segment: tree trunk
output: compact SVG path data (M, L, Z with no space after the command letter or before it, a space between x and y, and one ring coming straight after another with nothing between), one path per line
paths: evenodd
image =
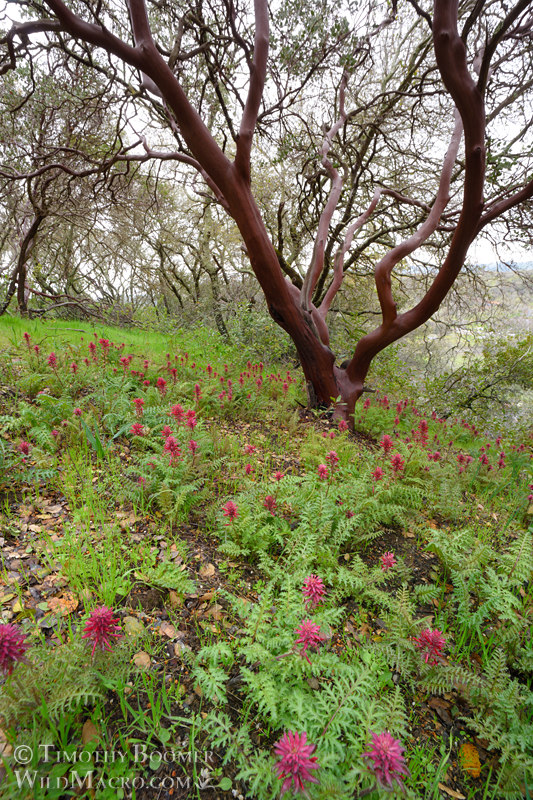
M45 216L38 212L35 217L28 231L23 239L16 268L17 300L19 311L24 317L28 313L26 285L27 269L27 263L34 245L36 233Z

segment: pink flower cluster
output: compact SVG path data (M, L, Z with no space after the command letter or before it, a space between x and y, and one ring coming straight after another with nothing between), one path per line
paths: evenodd
M238 509L236 505L233 501L228 501L223 508L223 516L227 517L231 523L238 515Z
M307 736L305 732L300 733L288 731L282 737L274 746L274 750L279 759L275 767L278 779L283 780L281 791L282 795L290 789L294 792L305 793L304 781L318 784L317 778L311 774L311 770L319 769L318 758L312 755L317 746L307 743Z
M438 663L438 659L442 656L442 652L445 645L445 639L442 632L438 629L432 630L428 628L422 631L419 637L413 637L414 646L424 655L424 662L434 665Z
M370 733L372 739L371 748L363 754L363 758L368 758L370 762L369 767L380 786L391 789L395 781L402 790L403 788L402 776L409 776L409 772L405 766L404 749L389 732L385 731L380 734Z
M301 656L311 663L307 652L308 648L314 649L318 649L324 640L324 637L320 635L320 626L309 619L303 621L295 631L295 632L300 637L295 641L294 646L301 645L299 652Z
M0 671L5 675L11 675L16 664L20 662L27 663L24 655L29 646L25 639L25 636L16 625L7 623L8 624L0 624Z
M118 619L115 618L113 609L105 606L101 606L92 611L83 630L82 638L86 638L93 643L91 655L93 657L97 647L104 651L108 651L112 649L112 639L117 639L123 636L120 628Z
M397 564L397 560L392 552L385 552L380 558L382 571L387 571L393 567Z
M326 590L322 579L316 575L310 574L304 581L302 589L302 593L305 599L306 608L316 608L321 602L326 593Z

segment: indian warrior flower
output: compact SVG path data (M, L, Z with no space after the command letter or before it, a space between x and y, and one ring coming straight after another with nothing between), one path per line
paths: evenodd
M267 495L264 500L263 503L264 508L268 511L274 516L277 507L277 503L274 497L270 495Z
M413 640L416 648L420 650L423 655L425 651L424 662L434 665L438 663L438 658L442 655L442 651L445 645L445 639L442 632L437 629L433 630L429 629L422 630L419 637L414 637Z
M112 639L122 637L122 633L118 623L118 619L114 617L113 609L105 606L101 606L92 611L83 630L82 638L85 638L93 642L93 646L91 656L93 656L97 647L104 651L108 651L112 649Z
M315 770L319 768L317 757L312 755L317 746L307 743L307 734L289 731L288 730L276 744L274 750L279 759L275 766L278 779L283 780L281 791L282 795L290 789L294 792L306 794L303 782L318 783L318 779L311 774L311 770Z
M385 552L380 558L382 571L387 571L396 565L397 561L394 556L393 552Z
M317 649L322 643L324 639L320 634L320 625L314 623L309 619L303 621L298 628L294 632L299 635L294 644L295 649L297 645L302 645L299 651L300 655L310 663L311 663L306 651L308 648Z
M0 624L0 671L5 675L10 675L17 663L22 662L27 663L24 655L29 646L25 640L25 636L16 625L8 623L6 624Z
M389 732L385 731L380 734L371 733L371 749L364 753L362 757L370 760L369 768L374 774L379 785L383 787L392 788L395 781L402 790L403 786L402 776L409 776L409 772L405 764L403 753L404 749L398 741Z
M238 509L236 505L233 501L228 501L223 508L223 515L228 518L231 523L238 515Z
M326 590L322 579L316 575L310 574L304 581L302 589L302 593L305 599L305 604L307 608L315 608L319 605L326 593Z

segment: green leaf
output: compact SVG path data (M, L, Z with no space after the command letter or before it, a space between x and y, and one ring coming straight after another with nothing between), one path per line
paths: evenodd
M97 455L101 460L105 460L105 453L97 430L94 435L83 419L81 419L81 424L83 428L86 438L88 442L92 447L95 451Z

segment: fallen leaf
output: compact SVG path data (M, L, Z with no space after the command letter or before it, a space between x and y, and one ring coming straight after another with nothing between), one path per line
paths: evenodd
M123 621L124 627L126 634L132 636L136 636L144 632L145 627L141 621L134 617L130 616L126 616Z
M171 607L175 608L183 604L183 597L174 590L169 590L169 601Z
M450 708L450 702L449 702L438 697L432 697L428 702L428 706L433 709L440 708L446 709Z
M200 569L199 573L200 577L205 578L213 577L215 574L215 567L212 563L208 563Z
M4 756L8 756L12 755L13 749L12 745L8 742L4 731L0 727L0 758Z
M16 597L16 593L9 593L0 597L0 604L4 604L8 602Z
M471 777L476 778L480 777L481 765L477 748L471 743L466 742L461 744L459 751L459 757L461 765L464 771L468 773Z
M438 788L456 800L466 800L466 796L461 793L454 790L450 787L443 785L442 783L438 783Z
M81 738L84 745L94 740L99 741L100 739L100 733L98 729L91 720L86 720L84 724L83 723Z
M133 662L139 669L143 670L148 669L151 663L151 659L148 653L144 651L140 651L133 656Z
M163 621L160 627L161 633L171 639L177 638L177 631L174 625L169 622Z
M71 593L64 593L58 597L52 597L48 599L48 605L50 610L55 614L62 616L66 616L74 611L78 606L79 602L77 597Z
M218 621L222 619L224 615L224 610L222 606L216 603L212 607L207 610L205 616L211 616L214 620Z

